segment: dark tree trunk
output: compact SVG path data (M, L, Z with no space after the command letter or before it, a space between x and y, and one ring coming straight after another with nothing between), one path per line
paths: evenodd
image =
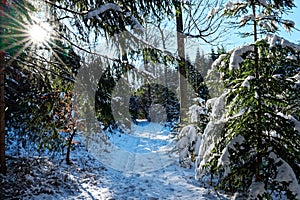
M6 166L5 153L5 96L4 92L5 84L5 52L1 51L0 52L0 173L5 174L6 174L7 170Z
M66 160L66 164L71 165L72 163L70 159L70 155L71 151L72 143L74 136L76 133L76 127L72 127L71 129L70 127L70 137L68 138L67 145Z
M257 99L257 106L256 119L257 117L256 130L257 147L256 151L257 155L256 160L256 179L257 181L261 181L260 173L260 169L262 162L262 157L263 147L264 149L262 142L262 114L261 95L259 87L256 91L257 93L258 98ZM258 49L256 45L254 48L255 60L255 65L254 67L255 77L258 82L260 78L259 66L259 62ZM258 36L257 29L257 23L254 19L253 29L254 33L254 44L257 40L257 34ZM252 6L252 11L254 18L255 19L256 17L256 12L255 3L253 3Z
M177 44L178 54L180 59L178 65L178 71L179 85L180 105L180 122L183 122L187 120L188 103L187 94L187 75L185 59L185 44L183 34L183 19L181 2L178 1L176 7L175 6L176 12L176 16L177 36Z

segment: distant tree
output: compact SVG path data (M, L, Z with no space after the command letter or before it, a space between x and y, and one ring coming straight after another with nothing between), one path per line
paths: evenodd
M200 54L200 50L198 47L194 63L195 67L198 71L203 77L206 77L209 67L210 69L210 64L211 64L209 60L209 58L205 57L203 50Z
M166 91L164 90L169 90L169 89L162 85L153 83L152 84L148 84L144 85L137 90L135 95L131 100L130 112L131 112L133 117L136 119L146 119L151 120L149 113L150 107L153 105L158 104L162 105L167 116L166 121L172 124L177 122L179 118L179 102L175 95L172 91L168 91L168 96L165 95Z
M221 55L226 53L225 47L222 45L220 48L218 45L217 50L217 52L214 52L216 51L212 48L211 50L210 57L212 61L218 60L216 59Z
M211 48L211 51L210 56L212 61L215 61L218 57L217 53L215 52L214 48Z

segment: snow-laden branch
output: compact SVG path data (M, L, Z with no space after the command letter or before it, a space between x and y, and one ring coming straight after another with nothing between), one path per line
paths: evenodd
M288 32L289 32L292 30L290 29L295 27L295 22L291 20L282 20L281 22L284 29Z
M120 12L122 12L122 9L117 5L113 3L108 3L106 4L101 6L97 9L88 12L86 18L88 19L92 19L90 18L97 17L95 18L99 17L99 15L108 11L108 10L112 10Z
M250 82L248 81L255 79L255 77L253 76L249 76L242 82L241 86L244 87L248 87L246 88L250 89Z
M300 196L300 191L299 184L297 180L296 175L290 165L285 161L273 152L272 151L269 155L270 158L274 160L276 164L282 164L278 166L277 167L277 172L278 172L276 176L275 181L282 183L283 182L288 183L288 188L296 197L297 200Z
M292 48L294 50L299 52L300 50L300 45L298 45L287 40L282 37L276 36L278 35L268 34L266 38L269 44L270 44L270 48L275 47L278 45L281 45L283 48L288 47Z
M198 117L199 119L199 115L204 114L206 114L206 109L204 107L197 105L192 105L189 109L188 113L190 116L190 122L192 123L196 123L199 121Z
M143 30L143 27L142 26L134 16L131 16L133 15L129 12L126 12L125 16L128 17L130 17L132 22L132 28L134 29L138 29Z
M252 45L246 44L247 45L239 46L235 48L229 52L230 56L229 65L229 70L235 70L239 69L241 61L242 63L244 59L242 57L243 54L249 51L254 51L254 47ZM223 61L225 57L229 54L223 54L219 56L219 58L214 61L212 65L212 69L218 67L216 66L221 66L221 67L225 65L227 63Z
M244 136L238 135L230 141L224 149L223 148L222 154L218 161L218 165L220 166L224 166L225 168L224 176L226 176L230 173L230 169L227 165L229 164L229 159L230 155L229 150L230 149L234 151L238 151L237 150L235 147L236 144L241 145L245 140Z
M228 1L225 6L223 10L223 14L224 13L236 10L243 8L247 7L246 6L246 4L239 1L236 2Z
M253 20L254 20L254 18L253 14L247 14L249 15L245 15L241 16L240 20L239 21L241 22L239 22L241 26L247 23L248 21Z
M228 1L225 5L223 10L224 12L225 13L229 11L233 11L244 8L251 2L249 1L243 2L239 0L234 0L236 1ZM261 5L265 7L269 5L270 3L269 1L265 0L258 0L258 1Z
M122 13L124 12L120 6L114 3L107 3L94 10L90 11L89 10L86 16L86 20L87 19L95 18L98 19L101 24L102 21L100 15L110 10L114 10L113 11ZM131 24L133 29L143 29L142 25L141 25L135 17L129 12L125 12L124 15L125 17L129 17L132 24Z
M258 182L254 180L256 179L254 179L251 184L249 190L249 197L252 199L259 199L260 196L264 196L262 195L266 192L265 188L265 184L262 182Z
M216 70L218 70L218 67L221 66L221 67L225 65L224 58L226 58L227 54L222 54L212 63L211 67L211 71Z
M294 116L290 115L286 115L280 112L278 112L277 115L282 117L294 123L294 130L298 131L300 134L300 123Z
M228 93L227 92L218 97L209 99L206 103L207 109L211 108L211 116L209 116L213 119L217 119L215 120L222 118L223 114L225 110L225 100Z
M230 59L229 68L229 70L236 70L240 68L240 63L243 62L244 59L242 57L243 54L249 51L254 51L254 47L251 45L244 45L242 46L236 47L232 52Z
M240 63L242 63L244 59L242 57L243 54L249 51L254 51L254 49L253 45L247 44L245 45L239 46L229 52L230 56L229 65L229 70L236 70L240 68ZM270 48L275 47L278 45L282 46L283 48L288 47L289 47L298 52L300 52L300 46L285 39L276 35L268 34L266 38L266 39L270 46ZM227 55L225 54L223 55L222 55L211 65L213 66L217 66L222 64L223 58Z

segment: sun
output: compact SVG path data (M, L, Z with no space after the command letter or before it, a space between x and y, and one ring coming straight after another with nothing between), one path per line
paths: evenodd
M0 8L0 15L3 15L5 20L6 20L10 23L6 24L0 23L0 29L4 29L3 33L1 32L0 36L0 40L3 44L0 50L14 53L13 54L13 58L16 58L26 51L28 57L36 58L36 55L44 56L44 58L48 58L50 56L54 56L62 65L66 65L64 62L53 48L58 49L64 51L61 46L57 44L57 41L64 41L63 37L60 34L51 23L47 23L48 19L44 17L41 19L35 16L30 16L29 20L25 20L21 21L16 18L8 13L2 12ZM15 60L11 58L5 66L10 66L8 65Z
M31 25L28 31L29 37L30 35L30 39L33 43L38 44L43 43L50 39L51 34L52 30L50 24L46 23L39 23L41 24L37 24Z

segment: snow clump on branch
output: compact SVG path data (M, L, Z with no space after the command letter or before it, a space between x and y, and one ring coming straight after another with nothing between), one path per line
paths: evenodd
M269 44L270 44L270 48L276 47L277 45L281 45L283 48L288 47L289 47L296 51L300 51L300 45L295 44L283 38L276 35L270 34L268 34L266 38Z
M210 20L209 19L214 17L218 12L219 11L219 7L215 7L217 8L213 8L207 15L206 20Z
M108 3L99 7L99 8L88 12L86 16L86 19L90 19L94 17L98 19L101 24L102 20L99 15L108 11L109 10L113 10L117 12L123 12L122 8L118 5L113 3ZM130 12L126 12L125 15L125 17L130 17L132 24L131 24L133 29L138 29L142 30L143 28L141 24L138 21Z
M243 62L244 59L241 56L245 53L249 51L254 51L254 47L250 45L243 45L238 47L233 50L230 58L229 69L230 70L236 70L240 68L240 63Z
M276 164L280 164L282 165L277 165L277 170L278 172L276 176L275 181L282 183L284 182L289 184L288 188L293 194L294 196L295 194L296 199L300 199L300 189L299 184L297 180L296 175L290 165L285 161L273 152L272 151L269 155L270 158L274 160Z
M236 151L235 145L237 144L240 145L245 141L245 138L243 136L239 135L238 136L232 139L223 150L222 153L222 154L218 161L218 165L220 166L224 166L225 168L224 176L226 176L230 173L230 169L227 165L229 164L229 155L230 157L229 149Z
M255 79L255 77L253 76L248 76L243 82L241 85L243 87L248 87L246 88L250 89L250 82L248 81Z
M295 22L290 20L282 20L282 25L284 29L288 32L289 32L292 30L290 29L295 27Z

